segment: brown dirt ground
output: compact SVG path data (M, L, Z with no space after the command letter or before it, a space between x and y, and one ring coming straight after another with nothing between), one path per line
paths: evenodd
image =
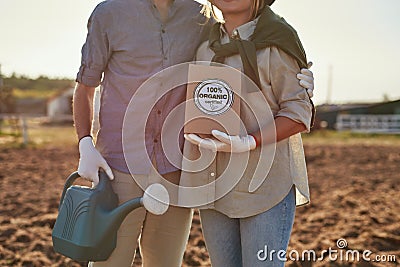
M313 249L319 257L322 251L330 248L337 249L336 242L339 238L345 238L348 244L347 249L362 251L372 250L371 260L377 255L386 256L393 255L397 258L396 262L389 263L346 261L330 261L329 257L314 262L288 261L286 266L398 266L400 262L400 200L398 191L400 179L400 146L367 145L359 144L348 145L331 144L327 145L305 145L308 165L312 203L304 207L298 208L293 232L288 250L296 249L300 252ZM52 248L51 230L55 222L60 194L67 175L76 169L78 156L76 147L54 148L0 148L0 266L84 266L54 252ZM209 266L210 264L200 228L200 221L196 212L193 222L192 230L184 259L184 266Z

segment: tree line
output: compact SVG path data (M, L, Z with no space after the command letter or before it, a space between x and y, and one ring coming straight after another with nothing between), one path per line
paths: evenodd
M14 73L8 77L3 77L3 81L4 87L15 88L23 90L50 90L54 89L56 90L70 88L73 84L73 80L65 78L51 78L42 75L35 79L29 77L24 75L18 75Z

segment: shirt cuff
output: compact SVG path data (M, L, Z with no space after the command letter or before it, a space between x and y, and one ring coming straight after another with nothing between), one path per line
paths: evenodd
M76 78L76 82L78 82L90 87L97 87L101 82L102 75L102 71L100 70L96 70L88 67L84 65L81 65L81 66L78 73Z
M309 101L307 100L298 100L300 101L295 101L288 103L286 103L285 107L280 110L279 111L276 115L276 117L286 117L296 122L304 124L306 128L306 133L310 132L311 125L311 121L312 107Z

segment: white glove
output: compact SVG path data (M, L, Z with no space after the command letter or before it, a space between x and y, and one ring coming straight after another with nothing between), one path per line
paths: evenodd
M301 69L300 73L297 74L297 78L300 80L299 83L303 88L307 89L307 92L310 98L314 97L313 96L314 86L314 79L312 71L306 68L302 68L304 69ZM308 65L309 69L312 65L312 62L309 62Z
M200 147L214 151L222 152L235 153L239 153L246 152L252 150L256 148L256 141L254 137L250 135L244 136L237 136L239 135L232 136L220 131L216 130L212 130L212 135L217 139L204 138L204 139L195 134L185 134L184 137L190 142Z
M94 186L98 185L99 179L99 173L98 175L99 168L102 168L106 173L112 181L115 178L109 166L105 160L94 146L91 136L88 136L81 139L79 143L80 160L79 161L78 173L81 177L93 182Z

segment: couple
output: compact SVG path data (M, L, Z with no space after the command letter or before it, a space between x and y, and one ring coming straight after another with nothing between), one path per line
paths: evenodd
M82 59L73 100L74 122L79 141L80 160L78 170L80 175L96 184L98 180L98 168L103 169L113 181L113 189L118 194L120 203L142 195L143 191L134 180L154 181L159 173L166 180L174 184L184 183L188 186L208 179L210 173L218 176L226 162L226 155L249 153L256 163L261 148L276 142L276 152L269 173L264 173L267 178L257 190L251 193L236 187L248 186L254 167L251 160L239 184L224 197L201 210L202 226L212 265L217 267L234 266L283 266L284 262L275 256L263 262L257 258L257 252L267 246L275 251L286 250L294 218L295 206L307 203L309 198L306 170L300 132L309 131L312 109L308 94L312 94L313 86L312 73L308 70L304 51L295 31L269 8L274 0L213 0L203 5L191 0L108 0L98 4L89 19L87 39L82 49ZM213 131L213 136L204 138L195 134L185 134L184 155L189 158L196 156L201 149L217 151L217 157L207 169L197 173L183 172L167 159L161 140L162 125L171 111L185 100L185 89L177 88L167 93L156 103L148 116L144 134L147 156L152 164L136 164L131 171L125 161L122 138L122 126L129 101L140 86L154 74L169 67L185 62L194 60L214 61L241 68L246 75L258 86L256 94L261 94L268 104L274 117L274 128L265 119L263 128L257 128L248 115L244 121L249 133L241 136L231 136L219 131ZM158 216L148 213L142 208L136 209L126 217L118 232L117 247L106 262L90 262L88 266L130 266L139 243L144 266L157 267L161 266L170 267L181 266L191 224L192 209L171 205L165 214ZM100 127L95 147L91 137L92 105L95 88L101 83L103 88L100 109ZM162 79L138 103L145 108L153 103L158 90L163 87ZM143 143L143 134L138 133L129 140L131 144ZM214 17L215 6L222 11L223 19ZM179 143L183 143L183 135L179 135ZM260 104L253 97L254 105Z

